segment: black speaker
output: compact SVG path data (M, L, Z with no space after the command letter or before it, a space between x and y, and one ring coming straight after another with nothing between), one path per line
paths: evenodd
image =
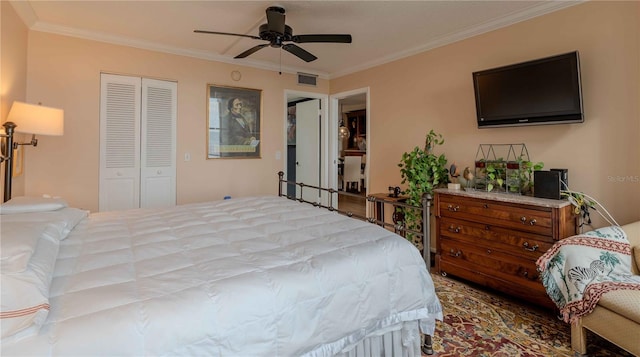
M534 171L534 196L541 198L555 199L557 200L561 199L560 190L561 185L560 181L561 177L561 171Z

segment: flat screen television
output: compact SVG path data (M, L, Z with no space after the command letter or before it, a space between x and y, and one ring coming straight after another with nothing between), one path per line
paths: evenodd
M581 87L579 57L578 51L569 53L472 73L476 102L477 124L479 128L510 126L574 123L584 122Z

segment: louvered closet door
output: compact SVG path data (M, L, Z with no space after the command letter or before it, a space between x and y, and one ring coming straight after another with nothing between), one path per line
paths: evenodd
M142 79L142 122L141 145L141 190L140 203L141 207L164 207L176 205L176 164L175 160L176 144L176 121L177 111L176 104L177 84L173 82L146 79Z
M100 211L120 210L141 207L164 207L176 205L176 128L177 106L177 84L173 82L163 81L116 75L102 74L101 79L100 140L100 192L99 205Z
M141 78L102 74L101 79L100 128L100 172L99 205L100 211L120 210L139 207L140 197L140 127L141 107L140 103L141 83Z

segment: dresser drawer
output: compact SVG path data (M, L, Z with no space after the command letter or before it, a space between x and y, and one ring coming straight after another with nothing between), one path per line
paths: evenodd
M539 280L539 273L534 261L514 256L495 250L481 246L471 245L466 242L443 238L440 243L442 251L441 258L442 261L457 261L456 264L463 265L475 270L484 272L518 284L526 284L537 289L545 290Z
M480 245L495 250L500 250L508 253L526 258L531 260L535 260L552 247L554 241L551 237L547 236L513 230L497 226L486 224L443 217L439 223L439 235L442 237L449 237L470 244Z
M492 226L509 228L525 232L529 232L553 237L553 230L552 209L545 207L525 206L503 202L483 200L472 198L466 198L450 195L440 195L437 215L440 217L447 217L470 221L483 222Z
M549 297L541 284L530 286L527 284L517 284L510 281L504 280L496 276L491 272L487 273L486 271L477 269L464 265L458 265L456 261L444 261L436 259L436 263L439 267L443 275L450 275L462 278L496 290L501 291L508 294L550 309L556 309L555 305Z

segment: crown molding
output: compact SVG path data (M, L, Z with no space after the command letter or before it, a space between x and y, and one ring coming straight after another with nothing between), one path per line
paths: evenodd
M526 10L513 13L488 22L459 31L442 36L436 40L417 47L388 56L364 63L358 66L332 73L330 79L336 78L371 68L421 53L440 47L460 41L492 31L547 14L582 3L588 0L577 0L575 1L550 1L540 5L534 6Z
M309 73L309 69L303 69L291 66L284 66L251 59L244 59L240 61L232 57L214 54L205 51L172 46L125 37L61 26L39 21L28 1L10 0L9 1L23 21L31 30L44 32L96 41L154 51L243 66L266 70L294 74L300 72ZM442 36L435 40L417 47L363 63L359 65L331 73L325 72L314 72L319 78L329 80L392 62L498 29L582 3L588 0L561 0L559 1L549 1L522 11L516 12L482 24Z
M37 17L33 9L28 1L9 0L9 2L12 6L25 25L29 28L35 25L37 21Z
M189 57L243 66L272 71L294 74L302 71L309 72L309 69L304 70L290 66L281 66L250 59L244 59L240 61L232 57L213 54L206 51L170 46L158 43L109 34L50 24L36 21L34 25L30 27L31 30L72 37L135 48ZM328 73L316 73L321 78L328 79Z

